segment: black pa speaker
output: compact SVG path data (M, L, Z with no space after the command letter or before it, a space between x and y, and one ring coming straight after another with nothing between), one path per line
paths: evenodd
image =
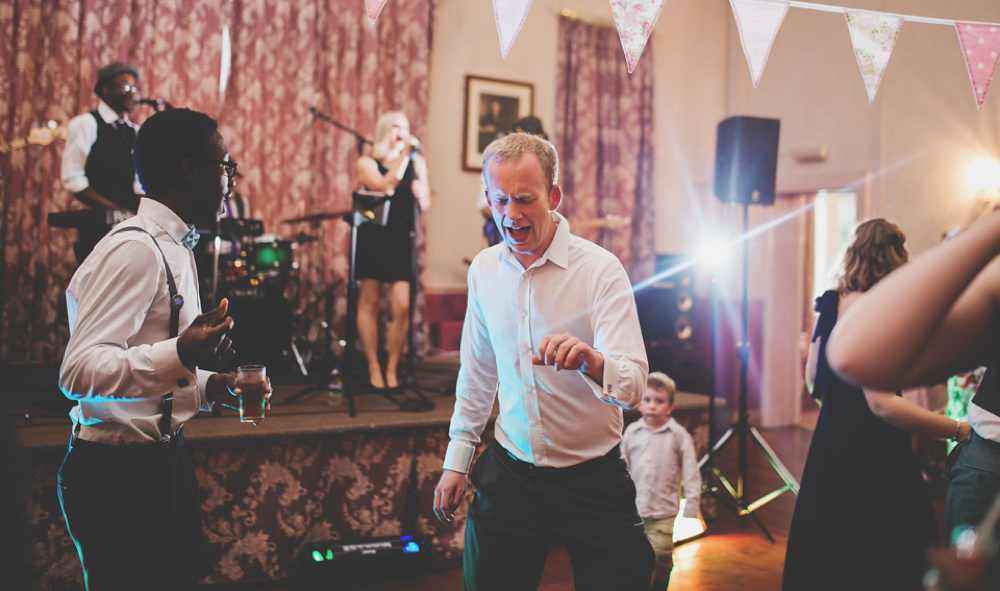
M719 123L717 131L716 162L713 191L722 202L731 203L771 205L774 201L779 131L779 120L744 116L733 116Z
M644 341L686 341L692 338L694 332L692 308L694 307L693 287L689 273L679 277L662 280L637 290L634 295Z

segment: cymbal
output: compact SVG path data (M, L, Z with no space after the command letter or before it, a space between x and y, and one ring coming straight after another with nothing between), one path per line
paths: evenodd
M329 219L340 218L351 213L351 210L342 210L344 211L328 212L321 212L282 220L282 223L293 224L293 223L312 222L317 222Z

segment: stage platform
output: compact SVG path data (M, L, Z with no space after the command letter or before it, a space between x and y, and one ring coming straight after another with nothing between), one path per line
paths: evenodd
M425 390L426 398L435 405L431 410L416 412L401 410L400 405L368 389L358 388L355 396L356 416L349 416L347 399L339 392L313 392L291 403L287 399L313 384L302 378L290 383L273 384L272 407L265 420L257 425L239 422L237 411L222 408L221 414L201 413L184 427L187 441L286 436L300 436L377 429L410 428L447 425L452 414L454 385L458 370L458 354L437 355L417 361L414 366L415 383ZM32 448L54 446L65 447L71 423L67 414L72 402L61 400L58 391L10 394L2 404L4 413L8 417L19 446ZM417 395L407 389L399 399L416 399Z
M460 557L464 542L465 513L472 491L451 525L438 522L432 514L433 490L439 478L454 401L453 389L458 370L458 355L450 353L419 360L414 373L435 408L422 412L408 412L376 393L356 396L357 416L349 417L345 399L320 392L292 403L287 400L309 383L275 384L271 411L261 425L241 424L235 411L224 410L220 417L204 413L184 427L187 440L194 456L204 515L204 548L199 551L201 580L206 584L279 580L295 576L300 569L302 549L309 543L333 540L356 540L403 534L422 536L429 554L441 558ZM82 572L58 505L56 477L70 430L66 404L52 399L52 393L5 393L1 404L18 444L18 464L12 472L22 474L27 495L27 525L34 566L33 589L82 590ZM707 446L707 396L678 393L675 417L694 435L700 456ZM481 448L493 441L492 423L484 433ZM639 417L635 411L626 411L626 423Z

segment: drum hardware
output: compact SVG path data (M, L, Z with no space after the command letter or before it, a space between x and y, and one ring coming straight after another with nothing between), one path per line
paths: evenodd
M309 234L301 230L300 232L290 237L293 240L299 244L304 244L318 240L319 240L319 237L313 234Z
M210 305L214 305L223 297L229 298L231 314L241 327L237 330L240 344L237 355L242 361L263 362L274 367L276 376L282 371L298 371L304 376L308 375L293 334L294 317L287 291L297 277L298 264L295 260L296 241L274 236L263 236L263 221L243 218L221 218L213 229L198 229L211 247L211 254L202 249L199 267L212 269L202 277L202 293L211 293ZM205 289L209 281L211 289Z
M341 390L338 384L340 377L337 364L346 343L335 332L332 327L334 293L343 280L339 280L331 286L323 290L316 289L316 297L302 306L297 314L296 323L298 327L294 341L301 347L302 353L299 358L303 376L309 376L311 372L328 383L327 388L311 387L292 395L285 402L294 402L302 399L309 394L314 394L326 390L332 394ZM347 212L322 212L281 220L285 224L308 223L314 232L301 231L290 237L296 245L312 243L325 244L325 228L321 222L343 216ZM326 257L318 252L320 265L319 272L320 283L326 276Z
M329 212L320 212L282 220L282 223L290 224L301 223L315 223L331 219L335 219L342 218L352 212L348 210L343 211Z
M380 391L355 389L355 384L359 381L354 374L353 365L356 354L357 328L356 323L357 315L358 281L355 276L355 265L358 227L366 223L378 223L365 207L355 207L353 211L346 214L342 217L351 227L348 278L347 312L345 322L344 350L340 367L339 375L335 376L331 373L326 380L321 380L287 398L286 402L295 402L320 392L341 392L348 402L348 412L351 417L356 416L355 395L376 392L394 403L398 402L395 396L386 389ZM389 198L383 194L376 196L366 192L355 198L355 202L371 197L383 203Z

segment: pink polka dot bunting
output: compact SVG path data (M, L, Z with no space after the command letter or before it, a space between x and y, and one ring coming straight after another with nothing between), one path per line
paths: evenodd
M981 24L956 22L955 26L966 63L975 95L977 107L981 110L1000 56L1000 28L995 24Z

